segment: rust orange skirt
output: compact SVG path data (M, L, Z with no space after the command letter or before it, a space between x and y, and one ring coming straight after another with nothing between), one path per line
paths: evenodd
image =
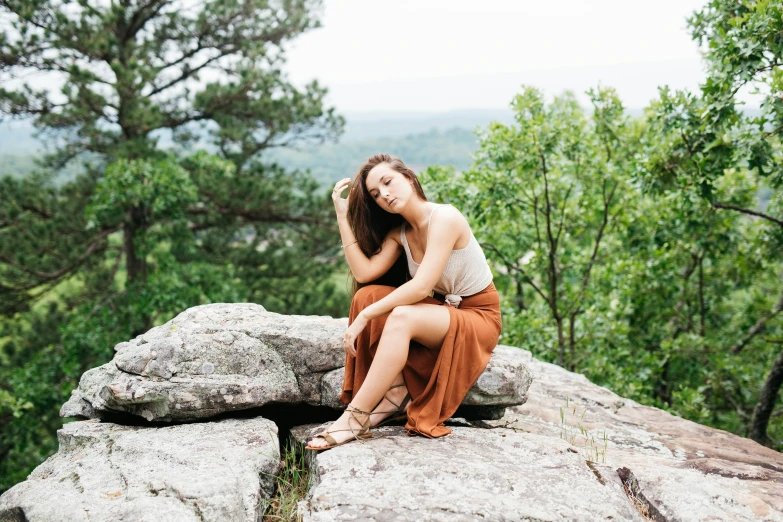
M440 349L430 349L415 341L411 341L406 364L402 371L404 381L412 399L408 409L406 428L410 434L418 433L431 438L444 436L452 432L444 424L456 411L468 391L484 370L498 341L501 330L500 298L493 282L485 289L474 295L462 298L459 308L453 308L432 297L427 297L418 302L448 307L450 318L449 328ZM356 341L356 356L346 355L345 374L340 400L347 405L352 400L354 392L358 392L369 370L389 313L371 320ZM371 285L360 288L353 297L349 317L349 326L363 309L392 292L396 287L378 285Z

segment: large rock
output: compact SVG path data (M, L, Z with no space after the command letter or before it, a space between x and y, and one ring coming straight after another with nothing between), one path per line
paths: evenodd
M365 443L354 442L326 451L309 455L313 479L308 498L299 505L306 521L318 522L348 520L386 521L409 520L544 520L549 521L640 520L639 509L655 521L783 521L783 455L747 439L691 422L655 408L643 406L590 382L583 376L535 359L526 351L513 348L534 376L525 405L508 409L500 421L463 423L454 418L451 435L438 439L407 437L402 428L381 428ZM308 425L295 428L292 433L302 442L324 427Z
M631 479L632 486L651 514L658 513L659 520L676 521L718 520L737 521L783 521L783 455L751 440L686 420L659 409L641 405L594 384L582 375L567 371L558 366L538 361L527 351L521 350L534 377L526 405L508 409L504 418L487 425L504 426L536 435L573 438L580 424L598 441L605 432L607 436L606 463ZM590 446L581 435L575 439L575 447L582 453L589 452ZM568 400L570 412L564 412L564 423L560 419L560 410ZM577 421L584 411L583 420Z
M256 522L273 492L280 459L276 424L262 418L255 418L152 428L124 426L93 420L66 424L58 433L60 450L33 471L26 481L16 485L0 497L0 522L61 522L66 521L105 522L178 522L237 521Z
M339 400L345 358L342 341L348 320L316 316L281 315L265 311L261 306L253 304L213 304L190 308L170 321L130 341L117 344L115 357L111 362L85 372L77 388L61 410L63 417L99 418L118 413L139 416L151 421L184 421L210 417L224 412L258 407L271 403L302 403L340 408L346 407ZM493 355L487 368L467 395L464 405L491 408L496 412L508 406L523 404L530 381L529 373L514 351L499 348Z
M375 437L364 443L354 442L317 454L311 459L314 482L307 501L300 502L300 512L308 522L326 522L348 520L395 522L414 521L462 521L485 520L497 521L606 520L629 521L642 520L624 493L621 483L599 466L588 467L584 459L569 451L570 445L564 440L501 429L493 430L453 426L451 435L441 438L409 437L402 427L385 427L374 430ZM323 427L304 426L294 429L293 434L302 442ZM604 480L595 474L604 472L611 480Z

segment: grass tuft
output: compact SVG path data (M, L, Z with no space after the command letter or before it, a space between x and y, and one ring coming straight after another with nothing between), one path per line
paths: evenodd
M608 445L608 437L606 431L601 432L596 441L596 434L591 432L583 426L585 415L588 407L584 406L580 414L580 405L570 401L567 396L565 406L561 406L559 410L560 416L560 438L566 441L573 446L577 447L581 447L582 453L587 462L606 463L606 453Z
M281 460L281 467L276 479L276 493L269 501L261 522L301 522L302 518L297 512L297 503L305 498L308 490L310 473L306 464L304 451L296 451L296 442L289 438L284 450Z

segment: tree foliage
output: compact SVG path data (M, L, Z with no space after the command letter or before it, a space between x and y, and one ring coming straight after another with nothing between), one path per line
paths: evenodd
M175 0L126 0L119 2L30 0L1 2L0 74L6 79L0 89L0 117L31 118L50 147L35 175L0 180L0 491L19 480L54 449L58 409L86 369L111 359L113 346L193 305L219 301L256 301L274 312L341 315L349 303L332 278L338 266L336 230L329 200L308 173L287 171L263 159L265 150L297 143L318 143L338 136L345 122L322 102L327 91L314 82L300 89L290 84L283 71L285 43L317 24L318 3L307 0L202 2L198 6ZM188 145L197 124L204 124L218 153L171 154L158 148L156 135L171 129L179 143ZM85 163L82 173L60 187L50 183L58 169L80 161ZM43 87L21 82L30 71L46 72L53 82Z
M600 88L590 91L591 111L580 108L569 94L557 96L547 105L539 91L525 87L512 103L517 123L513 125L492 124L480 133L480 145L472 168L460 174L451 168L431 167L423 174L428 195L454 203L467 214L493 268L504 302L502 343L529 348L536 356L569 367L625 396L675 412L697 421L755 437L759 406L770 403L766 374L774 376L783 328L775 319L782 266L779 247L772 239L775 223L714 205L718 201L754 210L760 203L758 174L729 150L702 153L702 174L697 172L688 151L688 112L681 109L700 98L663 91L642 120L630 120L612 89ZM783 426L770 408L771 437L758 439L772 445L783 436ZM727 166L715 177L703 175L718 160ZM718 148L734 147L721 139ZM715 141L699 138L704 145Z
M753 259L752 264L766 268L751 275L757 281L768 280L775 281L758 298L757 305L728 337L731 343L730 352L736 354L748 349L759 351L761 356L771 363L751 423L751 436L760 443L772 443L766 432L783 378L783 354L776 320L783 311L783 280L780 275L780 254L783 250L783 184L780 135L783 130L783 106L780 95L783 78L783 40L781 36L783 3L770 1L729 2L724 0L713 0L688 20L694 39L703 47L709 74L698 95L662 89L660 101L651 108L652 136L645 150L647 159L640 170L644 179L658 190L676 186L684 195L694 191L718 211L741 214L754 222L753 231L736 239L754 246L745 250ZM750 117L739 110L741 94L753 95L760 103L760 115ZM760 189L769 195L763 202L756 199ZM749 178L746 184L736 182L745 172ZM770 353L779 352L781 356L773 357Z

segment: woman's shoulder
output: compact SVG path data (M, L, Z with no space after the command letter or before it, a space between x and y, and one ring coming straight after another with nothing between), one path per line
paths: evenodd
M471 240L472 232L470 225L467 219L457 208L450 204L444 204L437 208L435 214L438 217L432 219L438 223L435 226L437 230L445 230L449 229L458 231L458 236L453 249L460 250L466 247Z
M465 219L464 216L459 209L458 209L453 205L449 203L439 204L437 208L439 214L446 214L453 218L460 218Z
M450 204L442 204L436 207L435 216L439 216L438 220L450 226L456 226L470 229L468 221L458 208Z

